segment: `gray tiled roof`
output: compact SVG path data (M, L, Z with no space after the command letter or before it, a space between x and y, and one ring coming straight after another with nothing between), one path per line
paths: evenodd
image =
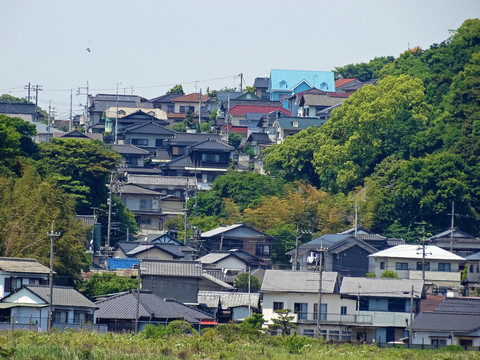
M158 97L148 100L149 103L171 103L171 100L178 97L183 96L182 94L165 94L167 95L162 95Z
M159 175L155 176L143 175L136 175L128 174L127 176L128 182L140 185L171 186L192 186L196 185L196 178L192 177L185 177L167 176Z
M466 333L474 331L480 328L480 315L449 313L443 313L434 311L436 312L426 312L422 313L416 318L414 320L412 325L413 331L425 331L448 332L459 332Z
M189 154L186 154L171 161L165 164L164 166L173 167L191 167L195 166Z
M135 194L148 195L159 196L163 196L165 195L161 193L156 191L144 188L141 187L133 184L126 184L122 186L122 188L121 192L124 194Z
M395 279L375 278L344 277L340 289L340 293L344 295L359 296L390 298L411 298L412 285L414 290L414 298L421 298L423 290L423 280Z
M20 258L0 257L0 270L5 271L3 272L22 273L49 274L50 271L49 268L39 263L37 260L28 258Z
M226 290L235 290L235 287L220 279L204 271L203 274L203 279L206 280L207 280L217 285L218 285Z
M254 87L257 88L267 88L269 87L269 83L270 79L269 77L261 78L263 77L256 77L254 81Z
M328 106L328 107L336 105L341 103L347 98L343 97L336 97L325 94L319 95L309 94L305 94L304 97L305 104L312 106Z
M221 140L221 136L217 134L213 134L193 133L179 133L177 132L172 139L168 139L171 144L176 144L180 143L185 144L194 144L210 138L210 139Z
M306 293L319 293L319 272L303 271L281 270L266 270L261 288L261 292L275 292ZM337 274L336 272L323 272L322 277L322 293L334 293L336 284Z
M89 300L75 289L71 287L53 286L53 305L60 306L69 306L89 308L94 308L97 306ZM49 303L49 296L50 292L48 285L25 285L24 287L36 295L41 298L46 302Z
M139 318L146 318L154 320L159 319L167 319L171 320L178 319L183 319L191 323L198 323L202 320L213 320L212 316L206 313L187 306L176 301L168 300L166 301L148 291L141 291L139 295ZM137 294L135 290L97 302L96 304L99 308L97 315L97 319L117 319L132 320L136 319Z
M267 144L271 143L271 141L267 133L251 133L249 136L248 141L256 141L258 145L259 144Z
M279 125L282 129L294 130L298 130L298 131L306 129L313 126L321 126L324 122L323 120L316 118L303 118L295 117L297 118L284 117L280 117L277 121ZM295 120L298 124L297 128L293 126Z
M232 292L214 291L198 291L198 303L205 303L208 307L212 308L216 308L220 304L223 310L225 309L243 306L247 307L249 305L253 308L258 308L259 304L260 294L258 293Z
M121 131L124 133L140 133L145 134L143 133L152 134L163 134L172 135L175 133L171 130L166 128L165 127L154 122L147 122L149 123L145 123L133 125L126 128Z
M113 150L114 150L120 154L142 155L146 155L149 154L149 151L145 150L133 145L129 144L113 144Z
M201 264L197 261L167 260L156 260L142 259L141 264L142 274L147 275L157 276L178 277L185 277L202 278L202 268Z
M234 148L223 141L222 140L210 139L210 138L197 143L192 145L189 147L193 150L215 150L232 151L235 149Z
M36 110L35 109L35 105L33 104L7 103L0 103L0 113L3 114L35 114Z
M122 241L117 243L117 245L126 255L131 256L135 255L153 248L156 248L160 250L168 253L175 257L182 258L184 255L180 250L177 245L173 244L155 243L144 241Z
M480 315L480 298L446 298L438 304L434 311L443 312L459 313L468 314L476 314Z

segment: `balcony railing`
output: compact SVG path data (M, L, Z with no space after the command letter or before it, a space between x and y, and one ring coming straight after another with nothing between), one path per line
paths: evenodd
M320 324L349 325L368 325L372 324L372 315L368 314L348 314L326 313L321 313ZM317 323L318 315L317 313L298 312L293 314L294 318L294 322L298 323L307 324Z

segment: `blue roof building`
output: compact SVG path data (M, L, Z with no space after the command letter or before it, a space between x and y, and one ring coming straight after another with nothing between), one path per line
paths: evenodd
M270 75L269 87L267 91L270 93L270 100L281 101L283 106L287 109L288 103L286 100L287 97L312 88L316 88L324 91L333 92L335 91L334 73L330 71L316 71L294 70L284 70L272 69Z

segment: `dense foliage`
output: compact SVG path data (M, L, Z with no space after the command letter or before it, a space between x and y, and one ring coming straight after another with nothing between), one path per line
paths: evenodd
M101 295L118 293L138 288L138 280L133 278L123 277L118 276L116 273L104 272L106 273L96 273L86 280L86 281L76 284L77 289L84 295L90 298Z

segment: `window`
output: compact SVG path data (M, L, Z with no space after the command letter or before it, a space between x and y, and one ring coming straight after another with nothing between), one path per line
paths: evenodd
M285 80L281 80L283 81L280 81L279 86L281 88L287 88L287 82Z
M79 311L74 311L74 323L76 324L83 323L85 320L85 312Z
M294 313L297 314L298 314L298 320L306 320L308 317L308 304L306 303L294 303Z
M398 262L396 264L396 270L408 270L408 263Z
M151 210L152 208L152 200L148 199L141 199L140 202L140 210Z
M180 154L179 147L174 146L173 148L172 146L172 155L178 155Z
M55 310L52 314L52 321L55 323L66 323L68 319L68 313L64 311L59 311Z
M292 95L290 94L286 93L288 94L279 94L278 97L278 101L284 101L286 99L290 96Z
M442 271L449 272L451 271L451 264L449 263L439 263L438 266L438 271Z
M321 320L327 320L327 304L323 303L322 302L321 313ZM318 303L315 303L314 306L314 317L313 315L314 320L317 320L318 318Z
M151 225L151 219L149 218L140 218L139 222L141 226L142 225Z
M473 273L474 271L474 265L470 265L470 273Z
M425 271L430 271L430 264L429 262L425 262ZM417 270L423 270L422 267L422 262L417 262Z
M274 311L279 310L283 310L284 308L284 303L282 302L273 302L273 309Z
M257 244L256 247L256 255L259 256L269 256L270 254L270 245L262 244Z
M369 300L364 298L360 298L360 309L358 310L363 311L368 311L369 309Z
M194 106L180 106L180 113L187 113L189 111L194 112L195 110Z
M294 128L298 128L299 124L298 121L294 120L292 124L292 125Z
M329 340L333 340L336 341L340 340L340 332L338 331L334 331L330 330L329 333Z
M350 341L351 339L351 332L349 331L342 331L341 334L341 340L344 341Z
M140 160L136 157L130 157L128 163L129 166L134 166L132 167L138 166L138 160Z
M155 146L158 147L162 147L163 145L163 139L158 139L158 137L155 141Z
M431 345L438 346L436 347L445 346L447 345L447 339L433 338L431 340Z
M220 156L219 154L215 154L205 153L203 154L202 155L202 161L207 162L219 162L220 160Z
M341 315L346 315L347 313L347 306L341 306Z
M144 146L148 146L148 139L139 139L133 138L135 139L131 139L131 144L133 145Z
M174 111L174 105L172 104L168 104L167 107L167 113L173 113Z
M383 270L385 269L385 262L383 261L381 262L380 263L380 269Z
M6 292L10 292L12 291L11 278L5 278L4 285L4 291Z
M403 299L389 299L388 302L388 311L391 312L406 312L405 300Z
M312 329L304 329L303 331L303 335L309 337L313 338L314 336L314 332L316 332Z

